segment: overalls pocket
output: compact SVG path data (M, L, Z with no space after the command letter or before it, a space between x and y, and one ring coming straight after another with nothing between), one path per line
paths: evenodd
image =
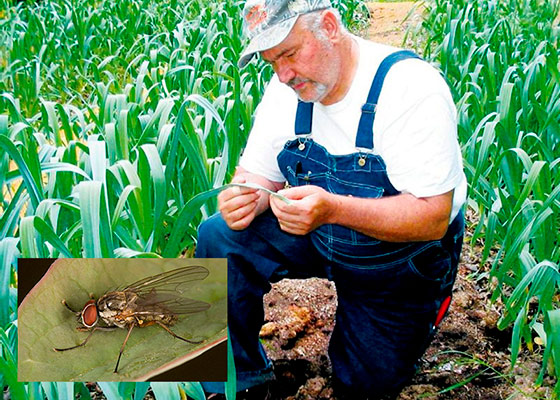
M449 252L444 249L440 243L441 242L433 241L422 251L409 259L409 266L412 272L422 279L427 281L436 282L444 282L451 271L451 258Z
M331 193L364 198L379 198L383 196L384 188L360 182L353 182L341 179L331 173L328 176L326 189Z
M317 172L307 171L303 172L299 170L302 170L301 163L298 162L295 167L295 169L290 166L287 166L288 175L287 179L288 183L292 186L296 186L311 185L319 186L327 190L327 178L328 172Z

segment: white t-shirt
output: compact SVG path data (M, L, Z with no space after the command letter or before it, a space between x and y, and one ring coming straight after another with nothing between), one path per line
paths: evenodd
M379 99L373 128L374 136L374 153L380 155L386 163L389 180L398 191L420 197L436 196L455 189L450 221L455 217L466 200L467 184L463 169L461 152L457 139L456 110L448 86L438 71L427 63L416 59L406 59L393 65L386 76ZM355 141L362 106L365 102L374 76L381 61L398 49L353 37L359 44L360 58L355 78L346 96L337 103L327 106L318 103L314 104L312 128L312 138L334 155L356 153ZM276 158L286 142L295 138L294 128L297 100L295 92L274 75L266 89L261 102L257 108L253 127L239 165L248 171L276 182L285 182Z

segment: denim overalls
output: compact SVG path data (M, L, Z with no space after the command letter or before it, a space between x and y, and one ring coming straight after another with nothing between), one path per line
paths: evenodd
M258 334L263 321L262 297L270 288L269 282L286 277L324 276L335 282L338 297L336 323L329 345L334 381L349 398L373 398L398 392L414 374L417 362L429 343L440 307L451 294L463 238L463 217L461 212L453 221L443 239L429 242L395 243L384 242L339 225L324 225L304 237L282 232L274 215L269 211L255 219L244 231L231 231L218 214L200 226L196 257L228 257L228 322L238 375L238 390L266 381L271 377L271 366L259 342ZM288 183L293 186L309 184L320 186L329 192L358 197L376 198L399 194L389 181L383 159L370 151L373 147L372 127L375 115L375 108L386 73L395 62L417 56L407 51L400 51L387 56L379 66L362 112L355 145L362 150L350 155L334 156L310 138L313 104L299 102L296 118L296 139L288 142L278 156L278 163Z

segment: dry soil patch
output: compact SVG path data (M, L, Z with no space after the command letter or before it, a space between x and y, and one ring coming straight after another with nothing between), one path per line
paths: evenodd
M372 2L367 4L370 11L371 22L367 37L373 41L399 47L411 47L412 43L407 40L407 43L403 43L407 29L417 26L421 21L421 14L422 8L419 2L396 2L386 3Z

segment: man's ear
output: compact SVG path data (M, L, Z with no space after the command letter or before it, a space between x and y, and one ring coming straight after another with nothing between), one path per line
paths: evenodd
M340 27L339 22L337 18L334 13L330 10L324 11L322 16L321 27L324 31L326 35L332 43L338 42L340 38Z

